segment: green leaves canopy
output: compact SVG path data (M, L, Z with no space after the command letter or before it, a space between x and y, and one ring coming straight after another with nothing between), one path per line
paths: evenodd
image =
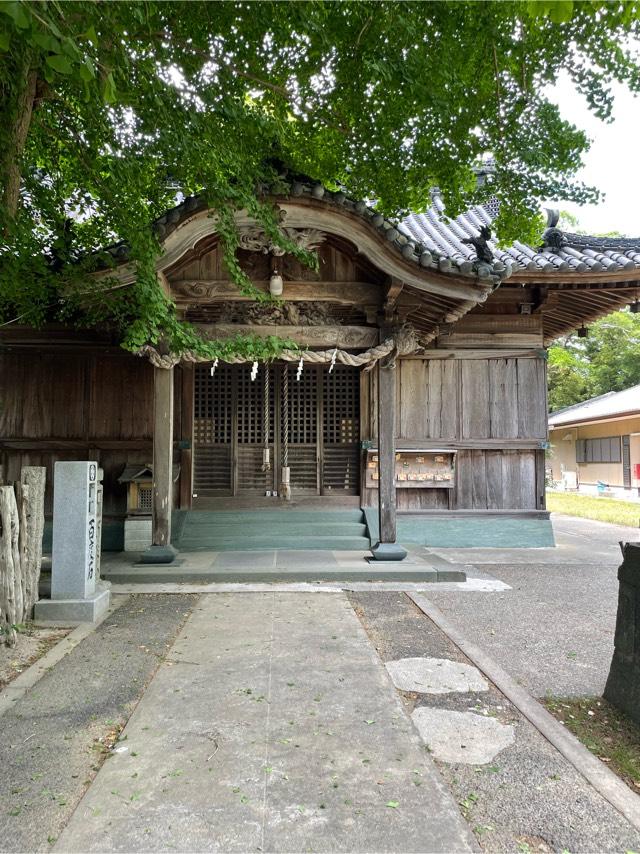
M596 193L571 179L588 144L584 133L564 121L544 92L564 69L600 117L611 116L610 80L625 80L637 92L640 81L635 57L623 46L638 34L637 3L623 2L347 2L173 2L67 3L41 1L0 3L0 121L1 220L0 312L33 324L55 316L87 324L109 324L128 349L164 339L172 349L199 348L216 355L176 314L155 280L154 264L159 248L149 224L175 202L177 193L203 192L219 216L229 264L240 286L251 294L251 285L233 265L233 209L247 208L275 235L277 224L265 198L281 174L281 164L360 198L373 198L386 215L425 208L433 185L441 187L450 213L494 193L502 202L497 228L502 239L536 239L540 199L594 200ZM87 279L94 251L122 238L130 244L138 275L136 285L110 292ZM496 157L495 181L478 189L472 167L485 154Z
M590 325L587 339L571 336L563 342L550 348L548 373L549 383L549 410L553 411L611 391L620 391L640 383L640 315L625 311L617 311Z

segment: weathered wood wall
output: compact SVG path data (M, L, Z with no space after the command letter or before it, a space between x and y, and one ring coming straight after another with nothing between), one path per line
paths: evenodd
M459 351L443 357L402 359L398 363L396 408L397 416L397 447L437 447L457 449L456 484L453 490L400 488L398 492L398 509L544 509L544 451L541 446L547 438L546 405L546 360L532 350L506 356ZM363 376L362 411L363 438L376 440L376 372ZM364 503L376 503L375 490L364 490Z
M47 489L44 511L50 515L52 505L53 465L57 460L96 459L104 470L104 513L106 517L123 517L126 511L126 488L116 481L127 463L150 463L152 458L153 369L148 362L119 351L92 353L81 350L75 353L22 350L0 354L0 462L5 480L17 480L22 466L41 465L47 467ZM190 435L190 420L183 425L181 398L182 392L182 371L176 370L175 439Z

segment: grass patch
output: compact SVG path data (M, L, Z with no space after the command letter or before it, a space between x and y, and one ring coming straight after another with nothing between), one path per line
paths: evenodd
M636 794L640 789L640 727L627 716L602 698L596 697L570 698L547 697L543 701L548 710L562 723L593 753L610 767Z
M640 526L640 503L626 501L605 497L599 497L553 492L546 492L546 503L547 509L553 512L636 528Z

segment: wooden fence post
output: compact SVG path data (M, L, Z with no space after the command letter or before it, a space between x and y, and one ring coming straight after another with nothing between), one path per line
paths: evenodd
M33 606L37 600L42 554L42 541L44 526L44 494L46 470L40 467L25 467L21 474L21 481L15 485L0 486L0 627L9 646L15 646L16 638L15 625L20 624L31 618Z
M1 486L0 491L0 598L0 609L6 643L12 648L16 643L16 632L14 627L17 621L15 594L16 578L20 584L19 552L17 544L18 536L18 515L15 494L13 486Z
M42 545L44 529L44 499L46 480L46 471L44 467L27 466L22 468L19 495L22 499L19 504L20 518L20 550L24 591L24 605L23 618L28 620L31 616L33 607L38 599L38 593L42 555Z

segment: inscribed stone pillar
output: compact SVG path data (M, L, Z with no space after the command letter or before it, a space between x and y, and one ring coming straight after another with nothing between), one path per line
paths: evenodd
M109 607L110 594L108 585L99 582L100 521L99 517L98 496L100 471L96 461L57 461L54 467L54 488L51 599L38 601L35 606L35 619L56 621L67 620L72 622L93 621Z

